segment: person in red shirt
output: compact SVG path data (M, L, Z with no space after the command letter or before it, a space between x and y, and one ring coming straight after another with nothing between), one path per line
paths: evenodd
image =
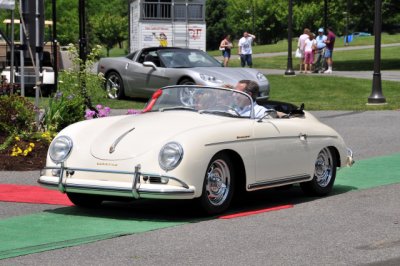
M329 26L328 29L327 39L325 42L326 44L325 57L328 68L327 70L322 73L326 73L331 74L332 72L332 68L333 62L332 58L335 40L336 38L336 36L332 30L331 26L330 28Z

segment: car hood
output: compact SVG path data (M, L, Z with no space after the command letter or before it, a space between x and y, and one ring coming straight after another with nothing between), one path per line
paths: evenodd
M159 148L169 140L171 140L177 135L183 132L196 128L220 124L225 118L218 119L216 116L211 117L190 112L174 111L167 111L162 113L160 112L150 113L134 116L126 116L117 121L113 121L92 133L93 136L90 148L91 155L102 160L123 160L137 157L155 147Z
M244 79L257 79L256 76L259 71L255 70L256 69L241 68L219 67L197 67L192 69L196 71L196 72L216 77L218 79L222 80L225 82L233 83L231 84L235 85L237 81Z

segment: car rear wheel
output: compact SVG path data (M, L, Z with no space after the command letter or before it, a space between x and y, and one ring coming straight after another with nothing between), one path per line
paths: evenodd
M71 202L75 205L79 207L88 208L92 208L100 206L103 200L100 196L84 194L74 193L67 193L67 195Z
M203 210L208 214L213 214L220 213L226 210L229 206L231 202L234 191L234 177L233 166L231 161L227 155L221 153L214 156L210 162L207 168L203 185L202 195L199 199L199 202Z
M307 194L313 196L322 196L326 195L332 191L332 190L336 175L337 161L336 155L330 148L326 147L320 151L315 162L314 176L312 180L308 182L301 183L300 185L303 191Z
M124 96L124 88L122 79L120 75L116 72L112 71L113 72L108 73L106 77L105 90L106 88L107 96L111 99L122 99Z

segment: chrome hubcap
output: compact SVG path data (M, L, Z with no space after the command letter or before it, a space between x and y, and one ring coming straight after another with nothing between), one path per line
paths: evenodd
M120 82L119 77L116 76L116 75L112 75L107 79L106 88L107 94L110 99L115 99L119 96L118 95L120 88Z
M333 172L333 166L334 168L332 154L328 148L324 148L319 154L315 163L315 172L316 180L318 184L320 187L324 187L328 186L328 185L331 180Z
M216 206L220 205L224 203L229 193L230 189L230 173L228 165L222 160L215 160L210 166L207 172L206 185L206 191L209 201L212 205Z
M179 91L180 95L179 96L182 104L183 104L186 106L193 106L195 103L195 96L194 98L195 90L192 88L185 88Z

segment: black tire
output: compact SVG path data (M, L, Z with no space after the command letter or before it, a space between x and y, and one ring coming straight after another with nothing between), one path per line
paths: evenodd
M188 78L185 78L181 80L178 85L196 85L194 81Z
M311 196L324 196L328 194L332 191L333 185L336 177L337 159L336 154L330 148L326 147L320 151L316 159L315 163L315 167L314 176L312 180L307 182L299 183L304 193Z
M211 215L223 212L229 208L234 192L235 184L235 180L232 163L229 157L226 154L220 153L214 156L211 160L207 168L203 185L202 194L198 201L199 205L206 214Z
M79 207L86 208L95 208L100 206L103 200L100 196L94 195L83 194L77 193L67 193L67 195L71 202L75 205Z
M113 71L110 71L106 76L105 88L107 93L108 98L113 99L121 99L125 97L123 81L121 77L117 72Z

